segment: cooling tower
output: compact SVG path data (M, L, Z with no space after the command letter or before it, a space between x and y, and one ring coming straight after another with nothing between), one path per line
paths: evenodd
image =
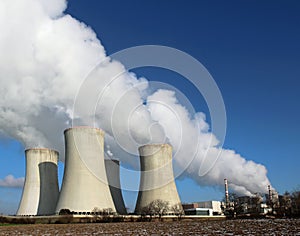
M26 161L26 174L22 197L20 203L17 215L51 215L55 213L55 210L59 193L58 184L57 168L58 158L58 152L48 149L29 149L25 151Z
M88 127L74 127L64 131L65 139L65 166L63 180L60 194L56 210L57 214L62 209L68 209L75 212L91 212L96 209L98 210L111 209L114 213L116 211L107 181L104 160L104 132L99 129Z
M154 145L146 145L139 148L141 169L141 174L139 192L135 209L135 213L141 214L147 206L153 202L157 200L161 200L169 204L169 208L168 213L179 213L175 211L175 207L182 209L180 200L174 180L172 164L172 147L167 144L156 144Z
M119 160L113 159L105 159L105 166L110 190L113 200L114 204L118 213L121 214L127 214L124 202L122 195L120 183L120 171Z

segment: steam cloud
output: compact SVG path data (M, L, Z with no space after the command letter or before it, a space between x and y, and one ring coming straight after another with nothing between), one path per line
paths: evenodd
M246 160L234 151L218 148L219 141L209 130L209 125L206 121L203 113L190 114L184 106L180 104L173 91L163 89L150 93L148 80L142 78L138 78L131 72L122 73L125 69L121 63L110 59L93 31L88 27L71 16L63 13L67 6L66 0L1 0L0 5L0 50L2 55L0 59L0 132L11 138L18 139L26 148L41 146L58 149L63 160L63 146L62 131L66 128L71 126L73 118L79 124L96 125L106 131L107 152L110 157L113 153L123 161L134 166L137 160L120 149L119 143L124 148L133 152L136 148L130 140L134 139L139 144L169 141L174 148L175 169L179 171L184 169L186 175L194 179L201 185L222 186L224 178L228 178L231 183L231 188L238 193L247 195L257 192L266 192L266 187L269 183L266 168L262 165ZM83 83L86 76L101 61L101 65L92 73L98 83L90 85L90 91L97 97L97 93L103 91L100 102L95 109L95 113L90 116L76 116L73 112L73 107L76 96ZM213 165L211 170L203 176L199 172L199 166ZM93 94L86 94L86 100L79 101L78 108L84 110L89 99ZM211 157L217 155L221 149L221 154L215 163L210 163ZM116 74L120 74L117 80L112 81L111 76ZM11 180L9 175L1 184ZM129 128L131 137L127 137Z

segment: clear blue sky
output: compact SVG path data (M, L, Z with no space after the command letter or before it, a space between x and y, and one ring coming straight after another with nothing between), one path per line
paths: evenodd
M170 46L186 52L197 59L209 70L219 87L225 103L227 115L227 131L224 147L235 150L246 158L265 165L268 170L268 176L273 185L280 193L300 187L300 158L298 150L300 143L300 106L300 1L263 1L259 0L231 1L161 1L157 0L145 1L132 0L128 1L109 1L90 0L86 1L69 1L67 13L84 22L96 32L108 54L133 46L151 44ZM11 173L17 177L24 176L25 166L23 150L19 143L7 140L0 143L0 179ZM169 83L185 92L197 111L203 111L209 116L207 107L200 95L192 95L193 88L177 80L172 79L174 75L166 71L148 68L135 71L138 75L142 75L149 79L159 80ZM176 182L183 202L222 198L223 193L216 189L199 187L190 180L180 180ZM17 205L21 194L21 189L0 188L0 212L8 212ZM127 200L133 195L125 192ZM134 201L126 200L132 208ZM60 176L63 171L60 166Z

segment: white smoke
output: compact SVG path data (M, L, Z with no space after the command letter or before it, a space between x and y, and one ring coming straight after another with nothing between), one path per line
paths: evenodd
M220 151L217 138L211 133L203 113L198 113L191 117L186 108L177 102L174 92L166 90L159 90L153 94L149 94L148 83L144 78L137 78L133 73L128 73L120 62L113 61L107 56L103 47L93 31L88 27L71 16L63 13L66 7L66 0L1 0L0 5L0 50L2 54L0 58L0 132L20 141L27 148L41 146L57 149L63 154L63 141L62 134L64 129L71 126L73 117L77 124L97 125L107 132L106 141L110 147L106 154L111 155L122 150L118 145L135 153L136 146L130 140L134 139L138 144L150 142L163 142L169 140L175 151L175 169L179 171L186 168L186 174L194 179L201 185L223 185L223 178L229 178L233 189L242 194L248 194L256 192L264 192L269 182L266 176L266 168L251 161L247 161L233 151L223 150L215 163L209 163L210 156L216 155ZM100 61L101 65L91 74L94 79L87 89L77 106L78 110L86 110L92 98L98 99L101 92L101 99L91 116L79 116L73 113L74 101L87 75ZM122 160L134 166L137 159L122 152ZM214 166L207 174L198 170L207 170ZM112 78L115 74L120 74L116 81ZM129 128L131 137L127 137Z
M186 167L186 171L190 177L197 181L201 185L206 185L215 186L222 185L224 178L230 179L230 187L233 191L241 194L250 195L257 192L266 192L266 186L270 183L266 176L267 170L263 165L257 164L252 161L248 161L232 150L220 149L218 146L219 142L215 136L209 130L209 126L205 120L205 115L202 113L197 113L191 118L189 112L181 105L178 102L173 91L159 90L148 97L149 110L153 119L157 121L163 128L167 136L175 149L175 162L176 166L175 170L181 171L182 167ZM220 154L219 158L215 158Z

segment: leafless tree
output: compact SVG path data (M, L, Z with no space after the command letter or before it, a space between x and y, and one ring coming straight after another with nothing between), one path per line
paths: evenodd
M59 211L59 215L71 215L71 211L68 209L62 209Z
M158 199L156 200L155 200L150 203L142 209L142 214L145 215L149 215L151 216L158 215L160 219L163 215L167 214L170 208L169 206L169 202L168 201L160 200L162 199Z
M109 208L101 209L97 207L95 207L92 211L93 214L96 215L110 215L114 213L114 212L112 208Z
M179 218L183 217L181 216L184 215L184 211L181 203L178 203L176 204L171 207L171 211L177 216L179 217L177 218Z
M294 191L292 194L291 200L292 202L291 201L292 207L292 214L295 216L300 216L300 191Z

